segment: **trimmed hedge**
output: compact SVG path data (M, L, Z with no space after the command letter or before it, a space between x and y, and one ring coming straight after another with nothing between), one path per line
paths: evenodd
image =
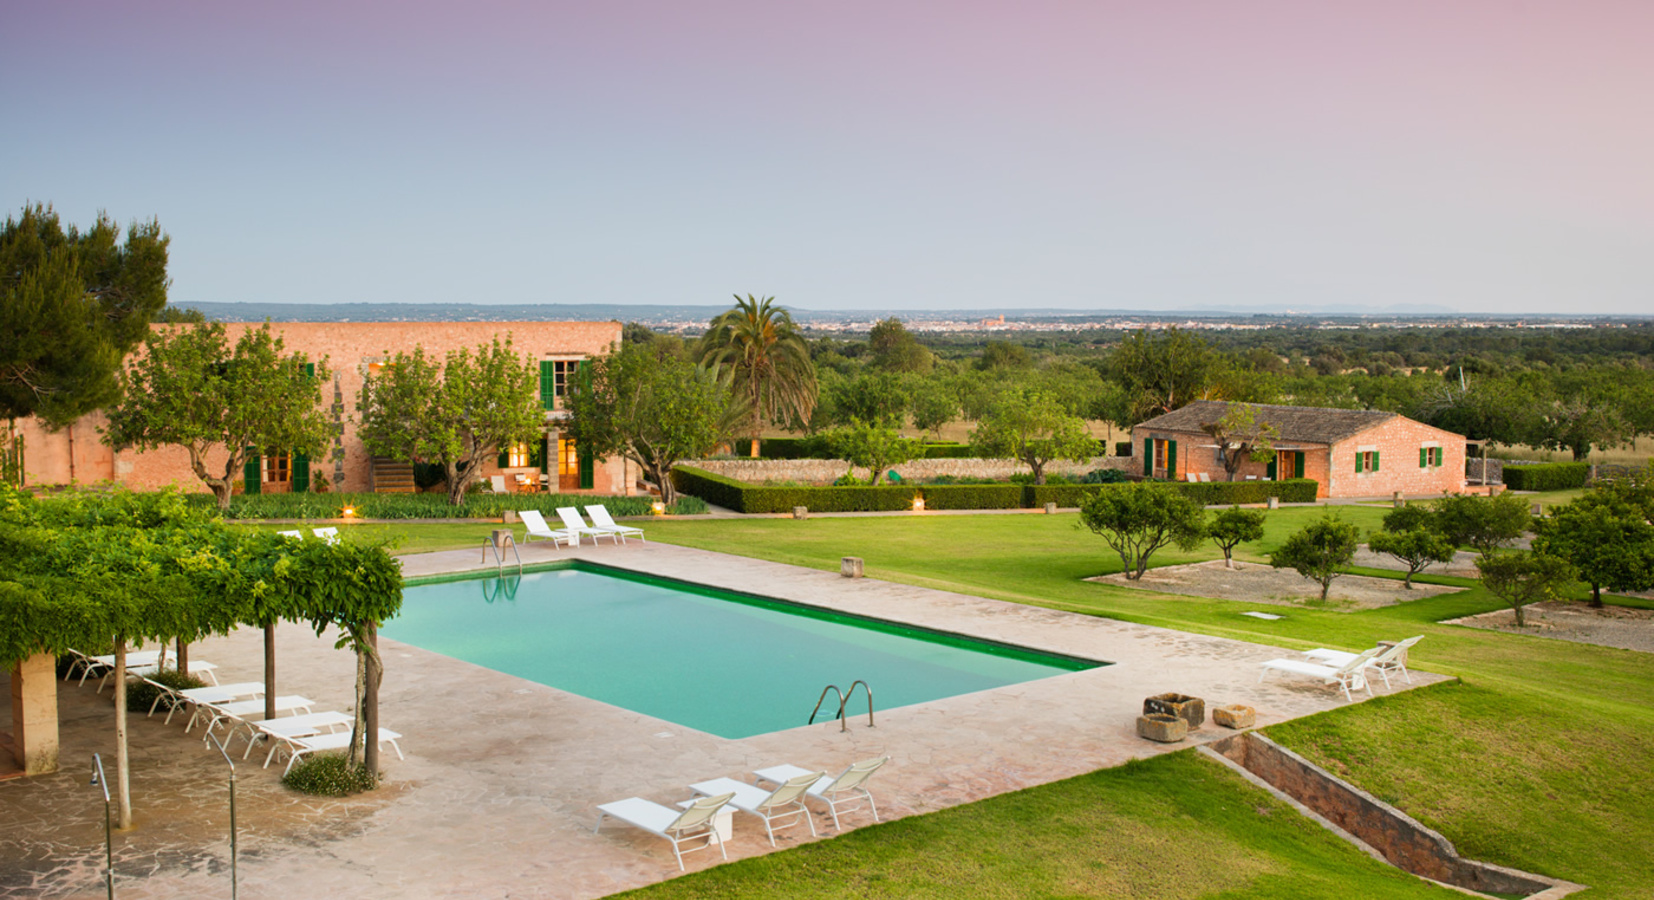
M896 511L911 509L914 496L923 496L927 510L1040 508L1049 501L1064 507L1078 507L1086 495L1110 488L1106 485L1069 484L1027 485L1005 484L977 485L913 485L866 487L757 486L686 465L674 468L674 483L680 492L697 496L708 502L744 513L782 513L800 505L817 512ZM1309 478L1266 482L1167 483L1203 505L1262 503L1270 496L1278 496L1282 502L1314 502L1318 484Z
M343 508L350 505L358 517L374 519L499 518L504 510L536 509L552 515L557 507L603 503L615 517L650 515L653 498L550 494L468 494L461 506L450 506L445 493L413 494L338 493L235 495L225 517L233 519L331 519L341 517ZM678 501L671 511L677 514L695 514L705 512L705 504L694 498ZM190 502L210 507L215 501L211 494L190 494Z
M1503 469L1503 482L1510 490L1531 491L1545 491L1583 487L1587 482L1590 472L1590 464L1582 462L1543 463L1531 465L1513 465L1507 460Z

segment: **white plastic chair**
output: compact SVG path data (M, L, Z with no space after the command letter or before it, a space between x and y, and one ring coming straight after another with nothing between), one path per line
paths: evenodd
M644 799L635 797L598 806L600 812L594 831L594 835L600 828L605 817L610 817L666 839L671 842L680 870L685 870L682 854L684 844L698 840L707 842L701 847L688 848L692 851L717 845L724 859L728 859L727 852L713 824L713 818L733 797L732 792L698 799L681 812Z
M1422 640L1423 635L1418 635L1399 642L1391 646L1377 648L1378 652L1367 662L1367 668L1377 670L1383 679L1387 689L1391 687L1388 674L1393 671L1399 671L1409 684L1411 680L1404 660L1408 650ZM1306 651L1305 656L1321 664L1340 666L1347 664L1360 654L1323 648Z
M1356 656L1350 661L1340 666L1333 666L1297 660L1276 659L1265 662L1258 680L1260 684L1269 672L1278 671L1318 678L1325 683L1337 683L1348 700L1353 700L1350 687L1363 688L1372 696L1371 686L1364 673L1367 663L1380 651L1377 647Z
M565 530L553 530L548 526L540 512L535 510L521 510L517 513L526 526L525 544L535 539L548 540L554 542L554 547L561 543L566 543L572 546L579 546L579 533Z
M690 785L696 793L709 796L731 794L730 806L763 819L772 847L776 846L774 831L777 821L787 820L786 825L796 824L800 817L809 827L812 837L817 834L803 798L807 790L825 776L825 772L806 772L785 781L772 792L726 777Z
M622 544L628 536L634 536L646 541L643 530L639 527L620 525L614 520L603 504L585 506L585 510L590 517L595 528L619 536Z

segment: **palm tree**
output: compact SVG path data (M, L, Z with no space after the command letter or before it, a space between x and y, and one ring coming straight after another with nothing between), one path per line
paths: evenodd
M772 305L774 298L735 297L737 306L713 319L698 348L702 363L715 371L720 381L731 389L751 436L751 456L759 456L759 437L766 427L785 417L807 422L816 404L818 392L813 362L806 342L785 309Z

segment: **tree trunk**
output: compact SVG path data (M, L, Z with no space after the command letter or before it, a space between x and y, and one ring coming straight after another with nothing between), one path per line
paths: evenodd
M1592 598L1590 602L1590 607L1599 609L1603 608L1603 602L1601 596L1601 586L1593 581L1592 586Z
M370 775L377 781L379 772L378 717L378 689L382 674L382 664L378 652L376 623L371 623L366 626L365 638L369 651L366 662L362 717L365 737L364 748L364 763Z
M276 716L275 704L276 694L275 635L275 622L265 624L263 631L264 645L264 688L265 692L264 715L265 720L273 720Z
M671 479L671 469L665 466L657 465L649 468L661 492L662 502L669 507L676 499L676 491Z
M1224 548L1226 570L1227 569L1233 570L1235 567L1232 558L1232 548Z
M1045 477L1043 469L1044 463L1036 459L1028 459L1027 461L1030 466L1034 479L1034 485L1045 485Z
M187 675L189 671L188 649L189 645L182 637L176 640L175 663L178 673Z
M1418 569L1410 568L1404 580L1404 588L1408 590L1413 590L1412 579L1417 570Z
M130 774L127 731L126 674L126 642L124 637L116 637L114 650L115 662L115 689L116 771L118 802L117 827L122 831L132 828L132 809L130 791Z
M1321 582L1322 589L1321 591L1320 598L1323 602L1327 600L1330 589L1330 579Z
M231 482L219 479L215 483L209 482L209 486L216 499L217 508L222 511L229 509L233 492L233 486Z
M1524 604L1513 604L1515 616L1515 623L1517 627L1525 627Z
M445 469L448 494L448 501L451 506L460 506L464 504L465 489L469 481L469 477L461 477L459 467L450 463L445 465Z

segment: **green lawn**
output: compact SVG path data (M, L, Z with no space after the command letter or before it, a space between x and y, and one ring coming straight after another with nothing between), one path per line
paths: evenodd
M835 571L841 556L862 556L870 577L1288 647L1364 649L1379 639L1426 634L1411 656L1417 667L1458 676L1463 682L1407 692L1270 728L1268 734L1443 832L1471 857L1592 885L1586 896L1654 899L1654 655L1436 624L1440 620L1498 608L1501 604L1470 580L1426 575L1422 580L1466 589L1389 608L1349 613L1295 608L1273 623L1240 616L1250 605L1092 584L1082 578L1121 570L1120 560L1071 513L1055 515L914 516L790 519L661 520L647 523L651 539ZM875 896L1308 898L1437 896L1439 890L1367 860L1211 763L1186 752L889 824L861 828L837 839L703 871L637 892L646 896ZM493 525L352 526L351 539L398 535L403 551L475 546ZM1297 507L1271 513L1264 542L1243 546L1237 558L1256 560L1323 510ZM1378 526L1383 507L1340 507L1335 512L1365 529ZM1215 548L1156 556L1161 565L1216 557Z

